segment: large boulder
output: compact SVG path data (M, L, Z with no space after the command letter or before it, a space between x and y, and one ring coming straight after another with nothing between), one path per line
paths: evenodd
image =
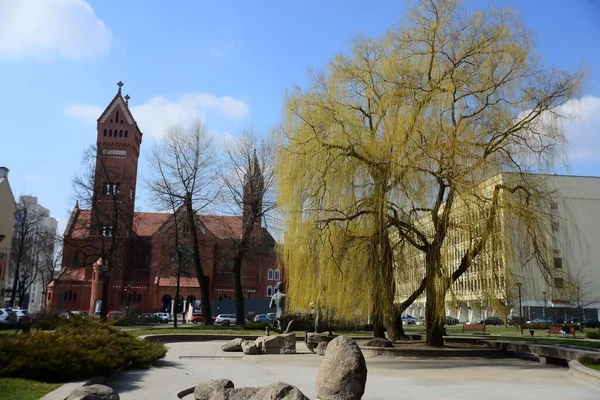
M212 380L205 381L199 384L195 387L194 394L194 400L212 400L214 393L227 389L234 388L233 382L227 379L210 379Z
M230 340L221 346L221 349L226 352L241 352L243 351L242 346L244 339L240 338Z
M307 347L311 352L315 353L318 345L323 342L329 342L334 339L335 336L331 336L326 333L315 333L307 332L305 335L305 343Z
M268 354L296 354L296 338L294 333L289 333L287 334L282 334L271 336L265 336L257 338L255 342L259 353Z
M316 354L318 354L320 356L324 356L326 352L327 347L329 343L330 342L322 342L318 344L316 348Z
M310 400L297 388L289 384L281 382L277 382L260 388L253 396L247 400Z
M385 348L394 347L393 343L390 341L386 339L382 338L372 338L365 343L365 346L370 347L374 347Z
M259 388L253 387L244 387L242 388L232 388L222 389L218 391L214 392L210 398L212 400L245 400L254 399L253 395L259 391Z
M258 349L255 341L249 341L247 340L242 343L242 349L244 354L249 355L257 354L258 353Z
M317 397L322 400L359 400L364 394L367 376L367 369L364 357L359 347L353 339L343 336L338 336L327 345L327 350L318 372L316 383L316 389Z
M72 391L69 395L66 400L120 400L119 395L111 388L107 386L99 384L91 384L93 385L83 386Z

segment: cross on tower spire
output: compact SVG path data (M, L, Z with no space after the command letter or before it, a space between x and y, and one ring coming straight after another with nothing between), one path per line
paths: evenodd
M127 93L125 97L124 96L126 103L127 105L128 103L128 102L130 98L130 97Z
M124 84L122 81L120 81L116 84L119 86L118 92L121 93L121 89Z

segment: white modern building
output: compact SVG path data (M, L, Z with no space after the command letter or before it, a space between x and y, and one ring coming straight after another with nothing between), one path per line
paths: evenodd
M6 282L8 290L4 298L5 304L8 304L11 294L10 289L16 288L19 294L26 294L22 297L26 303L21 306L31 312L38 312L42 310L45 304L45 288L54 277L54 253L58 221L50 215L50 211L38 203L37 197L31 196L20 196L17 205L16 210L13 214L13 237L19 238L19 224L24 223L29 225L25 239L27 243L24 247L26 254L22 255L19 267L19 273L15 282L15 274L17 267L15 248L19 246L14 246ZM21 298L17 296L19 303Z
M447 315L458 319L462 322L471 322L493 316L504 318L518 315L521 306L523 318L529 320L539 318L566 320L579 316L582 309L587 320L599 319L600 296L600 178L562 175L530 175L525 176L550 193L537 204L538 216L542 222L537 233L544 257L532 257L531 243L524 239L523 228L509 207L501 208L496 219L497 228L480 255L469 270L454 283L446 298ZM443 260L449 273L457 268L466 250L479 236L478 226L482 225L485 207L471 207L468 216L460 211L463 207L457 207L457 215L452 218L462 221L454 231L450 232L443 250ZM424 274L424 255L413 253L402 261L407 267L398 276L398 302L407 297ZM490 199L494 185L506 183L515 183L514 179L523 179L518 174L502 173L481 183L482 197ZM425 315L425 297L423 294L405 312L418 318ZM429 221L418 221L426 226Z

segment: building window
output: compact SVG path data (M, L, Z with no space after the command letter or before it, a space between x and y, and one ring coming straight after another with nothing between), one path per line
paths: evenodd
M119 137L123 137L123 130L120 130L119 133Z
M271 280L270 281L274 279L274 273L273 269L269 269L268 271L268 275L267 280Z
M103 226L102 231L102 236L106 237L110 237L113 236L113 227L111 226Z
M109 132L109 137L112 137L112 129L110 129Z
M267 296L270 297L273 295L273 287L270 285L268 285L267 288Z
M52 299L52 292L48 292L48 301L51 301Z
M555 278L555 288L560 289L562 289L564 286L564 282L563 278Z
M105 183L104 186L104 190L103 190L105 195L118 195L120 191L119 188L119 183L115 183L113 184L109 183Z
M119 117L119 111L116 111L116 115L115 122L118 123Z
M107 135L107 129L104 129L103 134L105 138Z
M141 303L141 294L138 294L137 297L137 302L140 303Z
M128 130L125 130L124 137L127 138L128 136Z
M72 290L69 290L68 295L68 301L72 301L73 299L73 294Z
M555 270L556 269L561 269L562 267L562 258L560 257L554 257L553 261Z
M274 280L279 281L280 279L280 272L277 268L274 272Z
M77 300L77 292L74 292L73 295L72 301L76 302L75 301Z
M559 230L559 222L557 221L553 221L551 224L552 231L554 232L558 232Z

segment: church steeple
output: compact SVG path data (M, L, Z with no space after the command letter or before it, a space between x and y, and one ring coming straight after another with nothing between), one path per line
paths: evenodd
M260 230L262 219L262 203L264 192L264 178L261 170L259 161L256 153L256 149L255 149L251 160L249 160L247 173L245 174L242 199L243 199L243 213L242 218L244 223L253 215L258 215L259 217L254 221L254 230Z
M117 197L120 203L120 211L119 222L116 234L128 235L132 225L136 190L138 162L142 138L142 134L129 108L128 103L122 95L123 82L118 81L118 91L97 121L97 155L95 183L95 190L100 201L93 208L92 212L96 215L109 215L113 213L108 209L111 205L112 196ZM105 222L101 225L112 227L113 223ZM102 210L105 206L108 210Z

